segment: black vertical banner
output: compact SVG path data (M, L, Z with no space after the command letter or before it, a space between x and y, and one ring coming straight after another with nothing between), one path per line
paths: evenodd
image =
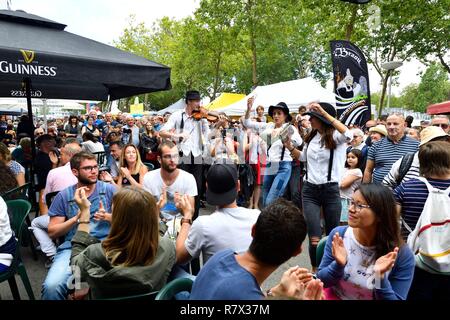
M334 81L334 87L336 99L337 114L340 121L346 125L355 124L362 126L370 119L371 115L370 95L369 84L369 78L366 59L360 49L350 42L342 40L334 40L330 41L333 67Z

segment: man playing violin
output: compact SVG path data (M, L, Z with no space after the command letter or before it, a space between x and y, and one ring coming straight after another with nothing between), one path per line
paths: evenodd
M186 106L184 110L180 110L172 113L160 131L160 136L164 139L170 139L176 143L180 152L180 163L179 167L183 170L193 174L196 180L198 194L200 195L203 182L203 151L206 146L211 133L207 119L200 117L196 117L200 109L200 92L193 90L186 92L185 98ZM196 195L195 202L195 206L194 219L198 216L198 212L200 207L200 197Z

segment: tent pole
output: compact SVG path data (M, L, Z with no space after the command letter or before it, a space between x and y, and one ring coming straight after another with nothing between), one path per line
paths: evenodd
M30 138L31 141L32 159L33 164L36 156L36 149L34 135L34 129L35 129L32 111L31 92L31 79L29 78L25 78L24 81L27 103L28 116L30 120L31 127L32 127L30 131L29 131L32 135Z

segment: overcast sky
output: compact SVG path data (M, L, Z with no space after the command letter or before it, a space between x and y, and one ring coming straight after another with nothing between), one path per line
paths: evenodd
M129 0L123 1L113 0L10 0L12 10L20 9L67 25L66 31L70 32L108 44L112 44L113 40L117 40L128 23L130 14L135 14L137 22L145 22L149 28L156 20L165 16L176 18L181 18L192 14L199 5L200 0ZM399 69L401 73L399 78L400 86L392 86L392 92L397 95L407 85L413 82L418 83L421 79L417 75L418 71L424 70L424 66L416 61L405 64ZM380 90L380 76L370 67L370 87L372 93ZM6 9L6 0L0 0L0 9Z

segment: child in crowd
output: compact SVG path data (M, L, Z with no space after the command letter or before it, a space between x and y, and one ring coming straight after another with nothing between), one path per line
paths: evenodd
M349 205L352 195L356 188L360 185L362 180L363 174L362 170L360 169L362 153L361 150L353 148L347 155L347 159L345 165L345 170L339 185L340 189L340 193L342 208L341 212L340 225L346 225L348 221L348 209Z

